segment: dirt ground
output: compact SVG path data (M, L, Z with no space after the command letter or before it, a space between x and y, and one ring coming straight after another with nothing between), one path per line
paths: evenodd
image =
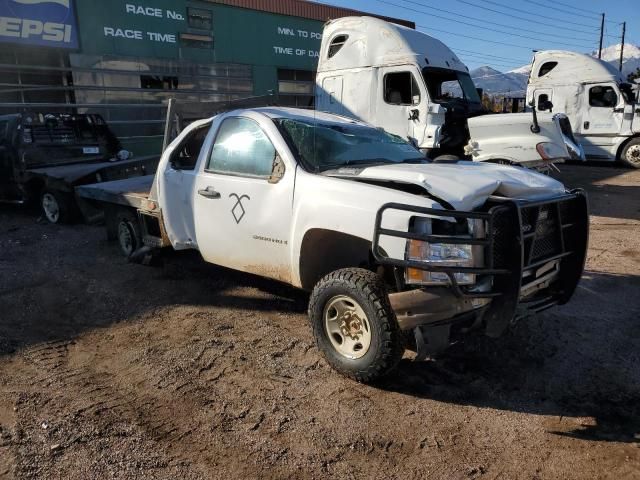
M439 360L415 364L405 359L392 377L376 387L357 384L331 371L314 345L307 319L305 295L272 282L210 266L190 254L170 254L161 268L128 264L105 238L102 228L83 225L52 226L15 207L0 206L0 478L179 478L494 479L640 479L640 172L605 166L562 166L562 181L589 190L592 219L590 246L586 272L574 300L517 326L501 339L471 338L453 348Z

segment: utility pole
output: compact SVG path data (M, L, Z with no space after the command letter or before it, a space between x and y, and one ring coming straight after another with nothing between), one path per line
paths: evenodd
M622 38L620 55L619 62L619 71L622 71L623 61L623 54L624 50L625 40L626 22L622 22Z
M598 58L601 59L602 46L603 40L604 29L605 17L605 13L601 13L601 17L600 38L599 43Z

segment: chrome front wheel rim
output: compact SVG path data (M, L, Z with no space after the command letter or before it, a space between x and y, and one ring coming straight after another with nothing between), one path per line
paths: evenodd
M369 349L371 344L371 325L362 307L352 298L346 295L339 295L331 298L325 306L323 314L324 318L325 332L335 350L342 356L349 359L357 359L363 357Z

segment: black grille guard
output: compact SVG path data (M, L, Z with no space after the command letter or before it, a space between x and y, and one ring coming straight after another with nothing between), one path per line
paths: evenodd
M386 203L377 211L372 246L373 256L379 264L402 268L412 268L433 272L441 272L447 275L454 293L458 296L469 298L494 298L488 317L497 316L493 323L500 323L541 311L554 305L566 303L573 294L584 269L588 239L588 210L586 196L583 190L577 189L562 195L534 201L491 197L486 211L463 211L429 208L397 203ZM432 265L425 262L389 257L380 246L381 236L420 240L429 243L439 243L477 245L485 248L485 265L481 267L471 267ZM425 215L433 218L478 219L486 221L485 236L481 238L468 238L446 235L432 235L382 228L383 214L390 209ZM560 260L559 278L552 290L521 302L520 297L524 272L544 265L555 260ZM473 292L459 285L454 273L468 273L493 277L493 286L489 292Z

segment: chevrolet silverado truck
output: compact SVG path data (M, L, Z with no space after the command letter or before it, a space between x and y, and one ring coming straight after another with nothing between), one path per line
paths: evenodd
M22 204L39 202L44 217L51 223L63 223L71 220L78 214L74 194L74 187L78 185L126 178L155 172L159 156L151 156L132 159L130 152L121 149L120 143L101 116L96 114L68 114L27 112L0 116L0 202Z
M567 190L560 182L538 172L506 165L468 161L432 162L409 142L359 121L334 114L286 108L268 107L233 110L189 124L164 150L156 175L78 187L77 194L86 202L101 203L112 212L106 225L126 256L167 246L177 250L196 249L207 262L273 279L310 292L308 314L318 348L333 368L356 381L371 382L395 368L409 343L417 360L441 351L465 333L478 329L491 336L501 335L513 322L570 300L582 274L588 238L587 202L582 190Z

